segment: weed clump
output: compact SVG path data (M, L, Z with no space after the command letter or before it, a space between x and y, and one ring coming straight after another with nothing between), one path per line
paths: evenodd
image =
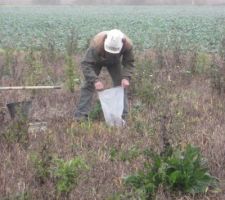
M144 199L153 199L160 185L162 185L170 190L175 191L180 191L184 193L195 194L206 193L210 187L217 188L217 179L209 174L204 158L202 157L198 148L188 145L184 150L176 149L169 149L165 154L161 155L147 151L145 153L148 161L145 164L144 170L140 171L136 174L125 177L125 184L131 186L141 194L144 195ZM152 162L149 161L152 160Z

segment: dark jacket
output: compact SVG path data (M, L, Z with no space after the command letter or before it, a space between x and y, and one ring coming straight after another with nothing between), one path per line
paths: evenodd
M86 81L91 82L95 82L98 78L97 74L96 74L94 68L98 67L122 64L122 78L130 79L132 75L132 73L134 66L134 61L133 48L132 41L126 36L125 35L125 40L123 42L123 47L120 53L118 54L107 54L104 49L104 43L106 36L107 36L105 31L101 32L94 37L91 42L89 47L86 52L84 58L81 63L81 67Z

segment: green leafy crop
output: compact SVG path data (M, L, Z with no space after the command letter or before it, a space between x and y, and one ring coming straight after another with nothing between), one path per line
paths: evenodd
M108 30L114 28L120 29L124 32L133 40L135 47L140 49L153 48L162 43L165 48L176 49L175 43L179 43L179 49L184 50L190 50L193 45L198 47L203 51L219 51L221 41L224 35L225 6L211 8L213 7L206 6L202 7L184 6L137 6L114 6L110 7L94 6L50 6L46 7L42 6L28 6L24 7L4 6L0 6L0 48L9 48L25 49L29 47L33 47L37 49L47 48L50 40L53 45L55 50L66 51L66 46L68 38L75 29L75 37L77 42L76 44L78 49L86 49L87 43L91 37L101 31Z

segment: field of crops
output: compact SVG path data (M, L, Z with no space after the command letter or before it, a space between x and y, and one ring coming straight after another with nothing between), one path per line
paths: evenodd
M138 199L147 200L151 199L166 200L225 200L225 133L225 23L225 7L192 6L154 6L150 7L118 6L105 7L83 6L36 6L0 6L0 86L23 86L58 85L62 86L60 90L0 90L0 200L75 200L125 200ZM94 95L92 108L88 120L81 122L74 121L74 110L78 104L83 77L80 67L83 52L92 36L97 32L118 27L133 39L135 50L135 68L128 91L129 103L129 113L126 119L126 126L121 129L106 126L102 110L96 94ZM18 111L14 119L7 108L8 103L27 101L32 102L31 111L27 117ZM99 77L107 89L113 86L107 72L104 67ZM145 48L153 48L144 52Z
M87 41L95 34L100 31L114 28L118 28L125 32L133 39L135 46L142 49L152 47L160 43L166 48L171 48L175 43L179 43L182 49L190 49L197 46L205 51L218 51L221 41L225 34L225 7L211 7L205 6L197 7L167 6L160 7L158 6L147 7L141 6L125 6L121 7L115 6L109 7L103 6L99 7L85 6L70 6L24 7L0 6L0 48L10 47L22 49L29 47L41 48L46 46L49 42L55 46L58 50L65 50L66 39L73 29L77 39L79 48L83 49L87 46Z

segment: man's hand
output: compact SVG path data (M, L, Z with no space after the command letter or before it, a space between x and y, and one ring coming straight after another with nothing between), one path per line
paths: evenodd
M130 84L128 80L126 79L122 79L121 84L122 87L124 88L128 88Z
M95 84L95 89L99 91L104 89L104 86L102 82L100 81L99 81L95 82L94 86Z

